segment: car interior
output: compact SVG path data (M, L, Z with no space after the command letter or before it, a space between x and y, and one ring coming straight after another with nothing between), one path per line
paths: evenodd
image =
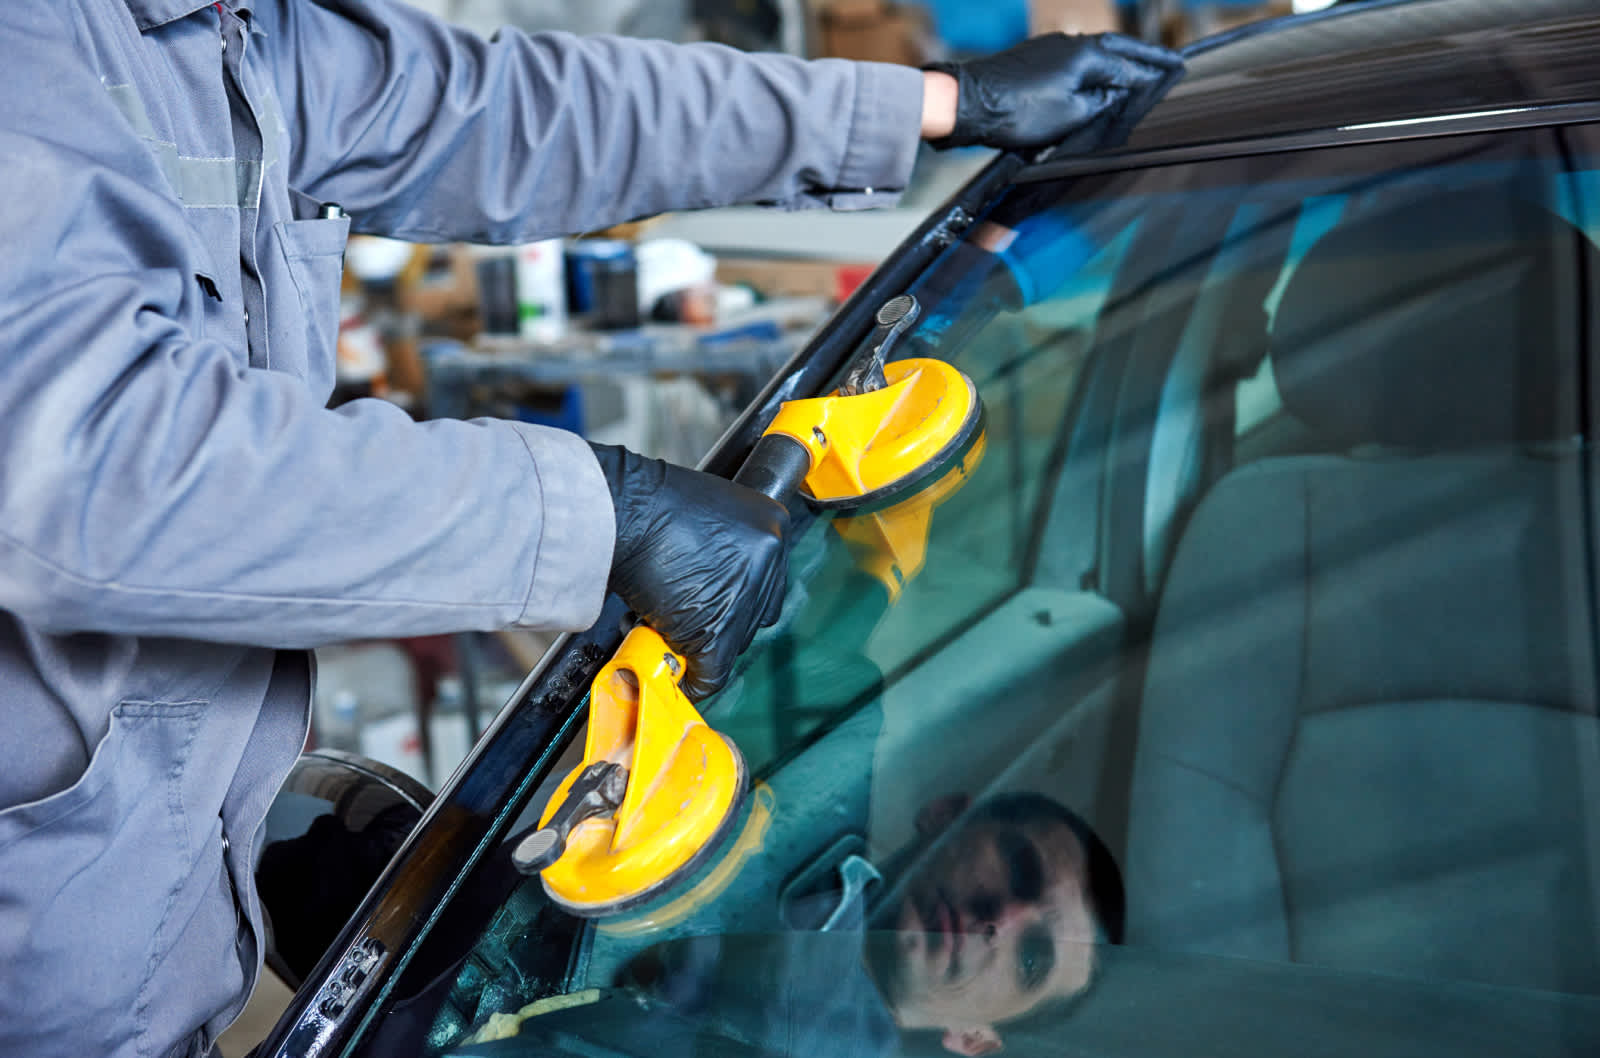
M1369 203L1325 233L1300 261L1272 320L1273 367L1285 408L1337 453L1277 456L1229 473L1209 491L1184 530L1156 612L1133 777L1128 864L1138 907L1134 938L1162 947L1570 992L1593 992L1599 984L1592 877L1578 753L1595 709L1593 630L1585 568L1577 304L1588 303L1596 251L1579 230L1541 206L1487 190Z
M851 591L852 556L820 517L798 535L785 611L705 714L743 748L756 786L734 839L738 860L635 913L563 930L534 882L517 886L445 980L426 1054L518 1054L626 1048L645 999L620 1000L614 984L641 952L691 936L776 935L797 928L796 901L841 889L847 859L876 865L869 903L914 835L919 806L951 793L1043 792L1085 816L1121 863L1128 899L1128 937L1069 1015L1006 1037L1022 1053L1183 1054L1299 1051L1380 1054L1578 1054L1600 1050L1600 729L1596 720L1595 543L1588 386L1600 285L1600 164L1580 157L1588 131L1543 129L1166 166L1015 185L913 289L931 310L914 337L918 354L949 358L976 380L989 418L982 467L934 513L925 567L886 613ZM689 1017L650 1025L723 1053L754 1053L727 1032ZM529 948L568 934L577 938L559 973ZM498 1039L486 1025L531 1009Z

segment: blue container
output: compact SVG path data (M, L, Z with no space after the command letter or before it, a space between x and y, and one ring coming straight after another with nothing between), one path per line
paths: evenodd
M573 314L587 314L595 311L605 276L621 271L636 271L633 248L629 242L612 239L596 239L569 243L566 254L566 272L569 308Z

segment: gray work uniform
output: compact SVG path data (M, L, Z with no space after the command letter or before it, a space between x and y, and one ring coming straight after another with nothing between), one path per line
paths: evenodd
M748 201L852 207L889 202L908 177L920 122L921 76L911 69L742 55L715 47L505 33L490 44L384 0L17 0L0 5L0 444L0 1051L9 1058L201 1054L239 1010L259 971L262 923L250 872L261 818L306 733L311 670L302 649L330 641L524 625L579 629L596 618L609 565L612 519L606 488L587 446L569 434L507 422L413 422L397 407L365 400L329 412L342 252L348 228L418 240L524 241L669 209ZM354 219L321 219L331 201Z

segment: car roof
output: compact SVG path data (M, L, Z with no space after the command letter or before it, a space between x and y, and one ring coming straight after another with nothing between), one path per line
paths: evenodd
M1187 75L1138 127L1123 149L1139 151L1448 115L1600 100L1600 4L1587 0L1380 0L1252 25L1196 43L1189 50Z

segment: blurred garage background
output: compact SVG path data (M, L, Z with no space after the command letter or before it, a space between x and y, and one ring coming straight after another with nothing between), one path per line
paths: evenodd
M495 415L546 423L677 462L694 465L763 382L931 208L986 161L981 149L938 154L925 148L908 194L896 209L849 214L781 213L741 208L659 217L579 238L512 247L421 246L357 236L347 249L336 403L366 395L387 398L419 417ZM1002 48L1036 32L1121 30L1176 45L1248 22L1329 4L1326 0L924 0L413 0L416 4L485 36L503 27L718 41L740 48L913 64ZM311 746L353 750L395 766L437 789L550 642L537 634L510 629L496 634L350 643L321 650Z

